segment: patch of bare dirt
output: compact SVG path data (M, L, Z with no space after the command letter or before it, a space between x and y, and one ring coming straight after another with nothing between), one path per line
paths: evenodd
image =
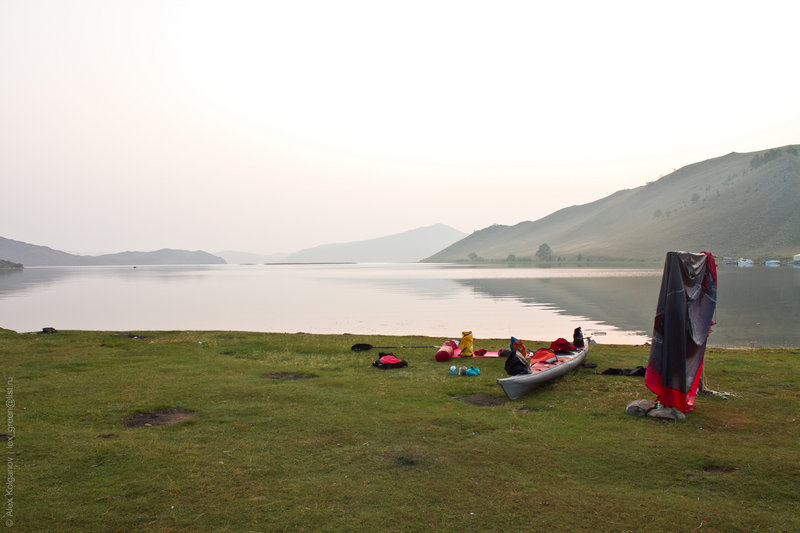
M174 424L195 418L196 414L195 412L179 410L180 409L171 409L153 413L141 413L124 420L125 427L145 427Z
M734 472L738 469L735 467L727 466L712 464L707 464L702 467L703 472L706 474L716 475L725 474L729 474Z
M380 455L384 459L389 461L393 466L400 467L410 467L419 466L430 462L431 460L429 457L423 454L414 453L392 452L388 452Z
M293 373L276 373L272 374L266 374L261 377L266 379L285 380L292 380L309 379L317 376L313 374Z
M473 394L460 398L464 402L479 406L500 406L505 404L505 401L502 399L497 397L479 394Z

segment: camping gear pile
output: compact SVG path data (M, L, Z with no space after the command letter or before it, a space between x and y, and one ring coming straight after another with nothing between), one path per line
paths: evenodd
M711 332L717 297L717 273L714 258L709 252L692 253L671 251L667 253L654 323L653 336L647 367L632 369L609 369L602 374L637 376L644 374L645 386L657 396L656 407L673 408L683 413L694 410L695 398L701 385L704 355L708 336ZM463 331L460 341L448 340L440 346L406 346L378 348L438 348L435 357L436 361L445 362L460 358L495 357L505 358L504 368L509 377L496 379L508 397L513 400L530 391L577 368L586 358L592 339L585 339L580 326L574 330L572 343L560 337L547 347L529 351L521 340L511 336L509 348L496 351L476 349L472 331ZM379 358L372 365L382 369L406 367L407 363L391 354L381 352ZM478 368L452 365L451 374L477 376L481 374ZM352 351L365 351L376 347L368 344L355 344Z
M526 367L530 364L552 360L551 364L555 362L555 354L572 352L578 349L584 348L584 340L581 328L579 327L574 330L572 344L562 337L553 341L548 348L541 348L532 353L527 350L523 342L515 337L511 337L509 348L496 351L489 351L485 349L474 349L474 339L471 331L463 331L460 343L452 339L444 342L435 355L435 359L440 362L447 362L454 358L475 357L501 357L513 360L513 356L519 356ZM509 371L509 366L514 366L507 363L506 369L509 375L515 375L518 371Z
M496 351L490 351L483 349L475 349L472 331L464 331L460 342L448 340L440 347L435 356L436 361L445 362L454 359L484 357L505 357L504 369L510 377L496 380L510 399L514 399L541 385L561 376L578 367L589 353L580 326L573 331L573 343L561 337L552 342L548 348L541 348L532 352L527 349L521 340L511 336L509 348ZM470 374L470 369L462 368L457 372L461 375L479 375L479 369L476 374ZM456 367L451 365L451 373L456 374Z
M576 328L573 335L573 342L569 343L566 339L560 338L552 342L549 348L541 348L530 354L522 342L512 337L511 342L511 354L506 358L505 369L510 377L498 379L497 382L505 392L509 399L515 399L577 368L584 360L588 353L588 346L584 341L581 328Z

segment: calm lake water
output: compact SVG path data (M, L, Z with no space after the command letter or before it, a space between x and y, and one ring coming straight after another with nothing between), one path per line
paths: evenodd
M47 326L63 329L126 331L157 330L237 330L275 332L352 333L369 342L369 335L422 335L459 339L462 330L472 330L479 347L481 338L508 338L512 335L525 340L553 340L559 337L570 338L574 328L580 326L600 343L639 344L649 341L661 278L661 269L543 268L499 268L452 265L408 264L350 264L342 265L244 265L27 268L21 271L0 271L0 327L21 332L38 331ZM709 343L718 346L800 346L800 268L743 268L720 266L716 323Z

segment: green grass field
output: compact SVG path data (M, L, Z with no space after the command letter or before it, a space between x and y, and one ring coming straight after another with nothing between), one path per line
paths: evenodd
M446 339L225 332L136 332L142 339L105 332L63 331L53 335L22 334L0 329L0 346L8 423L17 437L3 444L8 468L3 504L5 529L25 531L564 531L776 532L800 530L799 349L707 350L707 386L736 396L702 396L684 422L667 422L626 416L625 405L633 399L653 397L640 378L601 375L605 368L630 368L647 363L648 347L594 345L586 361L598 364L596 369L583 368L519 400L507 401L495 379L505 376L502 359L470 360L482 370L479 377L451 376L448 365L434 361L434 349L387 349L410 364L406 369L380 370L371 366L380 351L351 352L352 344L397 345L441 344ZM173 410L195 415L173 424L128 427L125 422L139 414ZM508 341L475 339L476 348L498 349ZM530 349L550 344L525 340Z

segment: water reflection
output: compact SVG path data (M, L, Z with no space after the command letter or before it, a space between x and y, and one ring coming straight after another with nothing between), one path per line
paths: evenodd
M720 338L712 344L731 346L800 346L800 328L797 321L800 316L800 269L791 267L768 268L764 267L745 268L728 267L719 269L718 300L716 319L718 323L714 328L714 336Z
M465 267L460 265L359 264L355 265L249 265L29 268L22 271L0 271L0 326L18 331L34 331L48 325L61 329L143 330L148 329L236 329L260 331L458 336L463 328L475 330L476 338L513 336L544 340L569 335L577 325L606 342L636 344L649 340L661 276L661 269L558 269ZM800 331L796 324L800 308L800 269L720 267L719 275L719 299L715 327L709 343L720 346L800 346Z
M660 284L660 272L653 272L651 275L621 278L591 277L527 279L477 279L460 281L466 286L496 298L515 298L526 304L542 304L550 306L558 313L566 315L585 316L597 321L613 325L621 329L646 334L650 333L657 295Z
M735 267L724 267L719 270L719 294L714 327L709 344L719 346L800 346L800 329L797 325L797 319L800 314L800 269L784 268L766 268L742 269ZM555 312L571 315L582 315L617 327L624 330L651 334L661 276L660 271L651 276L641 275L626 278L588 277L529 279L477 279L460 281L467 286L494 298L513 297L522 301L553 305Z

